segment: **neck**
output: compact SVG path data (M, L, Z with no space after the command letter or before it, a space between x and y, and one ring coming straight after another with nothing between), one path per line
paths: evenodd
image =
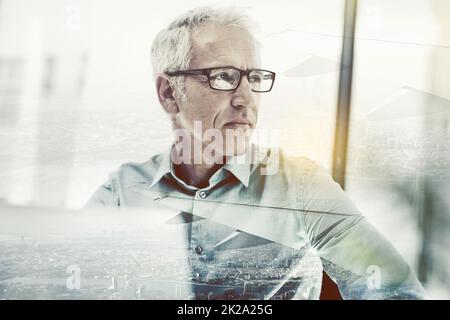
M223 164L206 165L196 164L186 164L182 163L177 165L174 164L174 169L176 176L182 180L187 184L191 186L198 188L206 188L209 184L209 180L213 174L223 166Z
M186 163L180 160L180 156L174 147L172 151L171 157L173 165L175 175L189 185L198 188L206 188L209 184L209 180L214 173L218 170L224 165L224 161L221 163L209 163L203 160L201 164L195 164L193 160L189 163Z

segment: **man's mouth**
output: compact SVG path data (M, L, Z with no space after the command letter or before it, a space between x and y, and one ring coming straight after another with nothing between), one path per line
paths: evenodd
M228 127L251 127L251 125L249 121L241 120L237 120L239 121L232 121L228 122L223 126Z

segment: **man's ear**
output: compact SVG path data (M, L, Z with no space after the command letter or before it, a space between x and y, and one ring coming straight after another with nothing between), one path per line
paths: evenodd
M161 105L166 112L173 115L177 114L179 111L178 105L174 97L172 89L169 82L169 77L164 74L159 74L156 79L156 86L158 98Z

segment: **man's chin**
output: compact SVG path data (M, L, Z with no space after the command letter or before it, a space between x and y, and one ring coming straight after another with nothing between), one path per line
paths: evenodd
M250 130L226 130L225 134L224 145L224 152L225 156L239 156L245 154L250 144L250 139L254 130L248 129Z
M236 156L240 156L245 154L249 146L249 143L238 143L240 144L235 144L231 146L226 146L225 151L224 149L225 155L225 156L230 157Z

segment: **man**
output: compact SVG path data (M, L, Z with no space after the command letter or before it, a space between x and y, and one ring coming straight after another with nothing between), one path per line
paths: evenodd
M157 202L176 210L179 223L186 225L190 267L195 281L204 285L194 291L194 298L318 299L320 292L322 268L336 283L343 298L350 299L422 298L424 292L409 267L391 245L369 225L342 190L320 166L307 158L290 158L274 149L257 148L250 143L250 136L256 125L260 97L270 91L275 81L275 73L261 67L258 44L251 32L251 20L232 9L198 8L177 19L157 35L152 48L152 59L159 102L170 118L174 131L174 143L164 154L156 155L143 164L125 164L93 195L88 204L122 208L141 207Z

